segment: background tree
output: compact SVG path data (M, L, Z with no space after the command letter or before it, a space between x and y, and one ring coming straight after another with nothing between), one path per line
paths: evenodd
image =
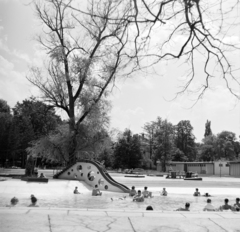
M204 137L211 136L212 135L211 126L211 121L208 121L208 119L205 125L205 130Z
M107 113L110 106L108 102L104 102L100 101L96 106L89 114L83 123L79 125L76 140L77 138L76 151L76 158L89 158L98 159L98 156L102 153L104 149L110 146L107 142L109 136L107 130L109 123L109 118ZM68 162L68 156L71 149L71 134L69 131L69 124L65 122L59 125L56 129L51 131L47 136L43 136L39 139L37 139L31 142L31 146L27 149L28 153L34 156L38 155L44 158L44 160L48 160L52 162L57 162L65 164L69 163Z
M162 170L165 171L166 169L166 163L172 159L172 157L174 149L174 144L175 130L173 125L171 124L173 123L168 122L167 119L163 120L159 117L158 116L156 123L156 131L155 135L156 147L155 158L155 162L159 159L161 162L162 166Z
M198 159L202 161L213 161L218 159L219 158L218 153L217 145L218 141L218 139L216 135L208 135L201 141L204 142L200 145L199 150L199 155Z
M61 123L60 117L55 114L55 110L42 102L38 101L34 98L30 98L25 100L21 103L18 102L13 109L13 117L12 124L10 130L10 134L9 141L11 148L11 155L13 160L17 159L21 161L21 166L24 167L26 163L27 153L26 149L29 147L31 142L44 136L48 135L51 131L55 129L59 123Z
M193 130L193 128L189 120L183 120L179 122L176 127L176 133L175 144L178 149L183 152L183 154L187 157L187 161L194 161L196 158L195 141L195 137L192 132Z
M115 146L114 153L114 167L117 168L135 168L140 166L142 156L141 152L140 143L138 135L132 135L132 134L130 130L125 130L122 137L120 137Z
M10 159L11 150L11 147L9 143L9 134L12 122L12 117L9 106L5 100L0 99L0 165L4 167L7 159Z
M217 147L218 157L219 159L223 158L227 160L233 160L237 158L237 155L234 149L234 143L236 139L235 133L227 131L223 131L217 135Z

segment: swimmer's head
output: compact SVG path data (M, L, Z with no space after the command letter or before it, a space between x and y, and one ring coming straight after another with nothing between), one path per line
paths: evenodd
M190 203L187 202L185 205L185 208L189 208L190 207Z
M11 200L11 204L14 205L16 205L18 203L18 199L15 197L14 196Z
M207 199L207 203L211 203L211 199Z
M226 198L224 201L226 204L230 201Z
M152 206L148 206L147 205L146 210L153 210L153 207Z
M34 195L31 199L31 201L34 205L37 201L37 199Z
M136 189L135 188L135 186L132 186L132 190Z
M144 188L146 191L148 187L144 187Z

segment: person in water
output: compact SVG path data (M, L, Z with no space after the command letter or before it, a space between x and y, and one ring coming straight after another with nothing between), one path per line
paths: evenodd
M149 187L144 187L144 192L143 190L142 194L144 197L145 198L152 197L152 192L151 192L147 190L148 188Z
M163 188L162 192L161 193L162 196L167 196L168 192L167 194L166 188Z
M39 207L37 204L37 198L33 195L31 195L31 204L27 207Z
M211 204L211 199L207 199L207 204L204 208L203 211L216 211L215 207Z
M134 197L137 193L135 189L135 186L132 186L132 188L129 193L129 196L133 197L133 195Z
M101 196L102 195L102 191L101 193L97 186L95 186L95 187L92 191L92 196Z
M224 205L220 206L219 210L221 211L226 210L233 210L233 207L227 203L230 201L226 198L224 201Z
M240 199L238 198L236 198L236 204L235 202L234 207L236 211L240 211Z
M185 208L179 208L175 211L191 211L189 210L190 206L190 203L186 203L185 206Z
M138 190L138 191L137 195L134 196L133 201L139 202L143 202L144 201L144 197L141 192L141 190Z
M82 194L78 191L78 187L75 187L75 189L73 193L76 194Z
M13 197L10 201L10 205L6 205L6 207L13 207L17 205L18 201L19 200L15 197Z
M201 195L197 187L196 190L193 195L194 196L200 196Z

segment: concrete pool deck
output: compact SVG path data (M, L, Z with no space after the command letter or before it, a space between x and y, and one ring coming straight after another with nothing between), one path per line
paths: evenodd
M235 232L240 231L240 213L230 212L200 212L196 213L186 212L170 212L148 211L141 211L137 212L114 210L85 209L53 208L45 208L11 207L13 208L0 207L0 224L1 232L23 232L27 231L36 232L71 232L79 231L84 232L139 232L221 232Z

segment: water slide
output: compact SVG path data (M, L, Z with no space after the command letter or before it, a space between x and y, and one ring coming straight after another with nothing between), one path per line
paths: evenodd
M84 159L82 159L71 165L70 165L54 176L54 178L70 180L76 180L83 181L93 188L97 186L100 190L104 190L116 192L122 192L127 193L130 191L128 187L114 180L100 162Z

